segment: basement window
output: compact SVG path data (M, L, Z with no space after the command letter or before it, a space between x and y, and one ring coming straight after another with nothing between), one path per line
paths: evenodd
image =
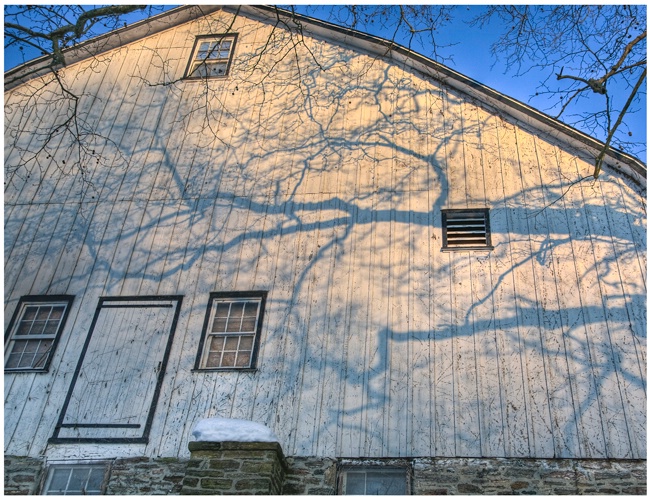
M346 467L341 470L339 477L339 493L343 495L408 495L408 476L406 468L388 467L381 467Z
M489 217L489 209L464 209L460 210L442 210L443 251L472 250L487 250L492 249L491 243Z
M232 293L211 293L205 320L196 363L196 369L203 370L219 370L250 369L255 368L258 347L263 318L263 314L266 297L266 292L236 292Z
M24 296L20 300L5 336L5 372L35 371L47 372L56 344L65 324L73 298L72 296Z
M186 78L202 78L225 77L228 75L232 58L233 50L236 39L236 35L207 36L200 36L196 38L192 54L186 73Z
M103 463L99 464L95 464L77 464L53 465L49 467L48 474L43 490L42 494L47 495L104 495L108 470L107 465Z

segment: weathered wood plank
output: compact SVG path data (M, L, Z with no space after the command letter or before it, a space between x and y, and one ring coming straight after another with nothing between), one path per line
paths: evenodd
M541 187L542 181L552 183L555 177L545 161L541 160L533 138L517 129L517 138L521 163L523 191L526 197L526 207L528 215L528 227L530 232L533 274L533 278L537 291L537 310L540 323L546 377L548 385L548 397L552 418L552 429L555 457L569 457L572 453L579 452L579 442L574 401L571 389L571 376L567 364L567 355L563 337L562 322L558 302L556 282L557 271L553 251L555 246L552 242L558 239L551 231L549 220L549 210L545 208L552 200L547 200Z
M475 270L479 279L473 280L472 292L478 295L472 300L476 307L476 323L480 324L478 348L479 398L481 405L481 448L483 456L505 456L507 425L505 414L506 391L502 374L503 355L496 321L500 314L496 304L499 288L507 286L493 279L497 260L502 259L507 246L507 227L503 209L498 202L499 180L501 171L498 153L498 142L496 124L483 108L476 107L475 117L478 146L480 150L480 159L485 206L490 208L491 245L495 248L486 256L477 255Z
M25 265L30 257L30 250L32 246L38 245L38 241L49 236L39 233L39 228L46 217L46 212L41 205L29 205L27 210L19 209L19 212L25 213L22 224L17 237L14 242L9 261L12 265L6 265L4 281L5 293L7 297L12 296L18 298L22 295L28 294L31 283L27 286L18 280ZM5 315L8 311L6 309L8 304L6 302L5 307Z
M347 325L343 332L347 342L347 350L344 371L341 375L345 382L343 400L341 404L341 423L337 437L338 447L337 451L343 456L361 456L363 451L363 415L366 395L364 384L367 374L367 352L368 338L373 334L370 330L368 320L370 296L371 270L371 253L370 244L372 236L373 199L357 198L352 206L354 226L349 237L352 245L349 274L350 278L347 301L349 305Z
M553 455L553 436L549 431L551 423L543 357L543 349L537 305L536 290L531 259L532 251L528 221L525 217L526 195L523 190L521 164L515 127L503 121L499 122L499 138L504 195L510 240L510 261L506 261L499 279L505 279L512 273L514 296L506 294L512 308L506 324L512 328L508 332L505 348L506 359L510 358L512 362L521 364L524 381L523 394L514 386L507 405L508 418L514 425L511 429L511 453L515 456L549 457ZM523 399L514 399L521 395Z
M318 428L315 449L317 456L332 456L340 451L340 444L336 440L342 421L343 390L344 382L342 376L346 351L346 335L347 331L345 322L348 275L349 266L348 260L351 229L356 212L340 199L340 192L330 203L330 208L333 212L333 231L326 245L330 245L331 257L329 267L329 286L327 294L327 315L325 319L325 342L323 348L323 362L321 370L321 378L318 382L318 391L321 395L321 401L318 409L316 423Z
M411 366L412 346L410 340L411 326L409 315L409 302L410 280L409 266L410 254L409 223L409 193L397 191L393 193L390 217L390 238L388 242L390 255L389 266L390 277L388 282L389 292L387 299L388 319L386 334L389 343L388 350L388 383L386 399L386 409L388 426L387 435L388 441L387 456L402 456L410 446L411 422L409 408L412 403L411 384ZM403 178L399 178L398 185L402 184Z
M552 256L556 271L555 278L562 332L562 340L567 362L568 378L574 401L574 412L578 429L579 443L573 445L569 451L573 455L578 449L581 456L588 457L603 456L606 452L599 409L596 384L592 373L588 343L587 332L584 326L583 304L579 284L580 279L575 264L581 257L575 254L573 241L576 231L572 231L569 219L572 218L571 210L566 206L566 198L576 192L564 184L563 172L557 158L555 148L543 141L536 138L535 142L541 167L544 174L544 180L541 184L546 205L550 205L544 211L552 244ZM565 192L569 188L571 193Z
M365 432L363 447L363 456L377 454L384 455L387 450L387 427L385 407L389 381L389 359L389 340L386 335L388 318L387 283L390 278L389 270L390 260L387 240L390 236L390 197L384 192L378 194L373 205L373 213L371 251L371 267L372 281L369 308L369 318L368 341L366 357L367 369L367 376L364 384L367 395L365 399L363 412Z
M183 242L184 251L166 261L165 274L178 275L177 284L168 279L161 283L160 292L184 294L184 298L171 355L166 381L162 388L160 413L165 416L163 422L157 428L157 418L152 429L152 436L158 436L158 439L150 443L150 449L168 456L184 456L188 454L186 444L195 421L202 417L194 412L196 401L200 396L204 374L192 372L197 354L197 350L207 306L210 287L213 281L210 263L205 267L205 260L217 252L210 246L214 200L210 199L197 199L187 215L187 221L176 225L175 229L187 236L186 242L179 240L174 237L173 241ZM171 433L166 429L175 429Z
M449 271L451 263L451 254L441 252L442 242L442 223L440 210L450 207L451 171L453 164L448 153L450 135L447 114L450 105L445 91L441 90L439 94L434 98L433 111L430 124L434 136L432 159L432 164L436 166L436 172L438 176L439 190L434 191L433 210L431 222L435 229L432 250L432 268L430 287L433 291L432 303L433 329L432 335L434 360L433 381L435 456L456 456L455 438L456 426L454 407L454 346L450 328L451 320L451 275Z
M615 182L611 182L606 174L599 181L594 190L593 205L589 203L590 221L597 235L607 235L602 243L608 246L607 256L598 261L603 289L606 290L605 301L606 314L618 375L619 384L625 404L622 409L624 413L630 439L630 457L635 458L645 457L646 416L645 411L647 403L646 396L645 369L641 366L638 351L641 347L639 340L631 329L632 315L630 311L633 296L641 293L645 298L645 291L640 284L626 284L629 279L638 273L636 259L630 257L629 245L624 241L630 238L629 228L626 227L624 214L620 212L620 195ZM600 207L613 207L605 211Z
M295 358L297 366L293 369L296 377L295 394L296 403L295 430L292 434L293 449L300 455L316 455L319 435L323 426L321 418L323 412L326 427L332 415L332 408L328 406L323 407L324 389L322 385L329 355L336 356L336 351L328 351L328 346L335 345L341 347L334 339L338 339L340 334L327 321L328 315L334 313L340 305L330 303L328 296L329 288L332 284L333 264L337 248L335 242L338 210L334 201L327 200L317 204L304 201L299 215L300 227L300 239L296 241L297 263L294 291L291 297L292 306L292 341L297 352ZM326 383L337 384L336 378L329 378ZM330 446L335 444L335 436L330 436ZM305 208L314 207L313 212Z
M409 248L410 260L408 269L410 280L408 291L409 295L409 306L408 315L410 328L408 342L412 344L410 364L412 374L409 389L412 393L409 402L410 434L408 438L408 447L404 453L410 456L433 456L435 444L434 439L432 374L434 361L432 344L431 297L430 279L431 275L432 230L430 218L430 203L428 190L411 191L409 202Z

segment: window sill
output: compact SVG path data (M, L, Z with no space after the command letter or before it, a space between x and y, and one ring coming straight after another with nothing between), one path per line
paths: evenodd
M494 249L494 247L492 246L482 246L478 247L441 247L441 251L444 252L449 252L470 251L490 251Z
M5 369L4 372L6 374L11 374L30 373L48 373L49 369L34 369L26 368L24 369Z
M259 370L256 368L195 368L190 371L193 373L217 372L237 372L254 373Z

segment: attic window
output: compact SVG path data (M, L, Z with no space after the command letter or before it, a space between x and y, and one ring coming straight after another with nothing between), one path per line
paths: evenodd
M489 209L465 209L461 210L442 210L443 243L442 251L467 250L479 250L492 249L490 236Z
M230 65L232 58L236 35L221 35L217 36L200 36L196 39L191 57L186 74L186 78L203 78L224 77L228 75Z

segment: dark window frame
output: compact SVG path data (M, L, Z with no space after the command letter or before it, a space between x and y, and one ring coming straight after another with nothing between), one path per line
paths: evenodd
M225 34L203 35L196 36L189 60L185 71L184 78L187 80L203 80L207 78L211 79L215 78L217 79L229 77L238 36L238 33L223 33ZM227 38L232 39L232 44L230 48L224 74L220 75L212 75L208 76L202 75L193 75L198 67L205 62L205 59L201 60L198 58L198 54L201 42L222 40Z
M491 250L494 248L491 243L490 214L490 209L482 207L480 208L458 209L452 209L442 210L442 246L441 251L445 252L458 251L481 250ZM484 239L485 243L474 245L459 245L449 244L448 231L448 219L460 214L474 214L478 212L483 213L484 221ZM452 217L448 217L450 214Z
M27 295L20 298L11 320L5 333L5 373L47 373L60 338L65 327L75 296L71 295ZM52 339L52 344L49 350L43 366L39 368L30 367L18 368L7 368L6 365L8 357L13 351L13 347L16 340L16 331L22 320L27 307L32 305L37 306L41 306L45 304L55 304L64 305L65 309L58 325L57 330ZM24 340L31 340L27 338Z
M268 292L266 291L237 291L233 292L214 292L210 293L196 358L195 362L194 371L204 372L209 371L256 371L258 355ZM253 343L249 366L245 367L228 366L224 367L203 367L203 360L210 336L219 336L208 331L214 318L215 311L214 307L217 302L236 302L246 298L260 300L259 311L257 318L257 326L254 333ZM236 336L238 332L233 332L231 336Z

